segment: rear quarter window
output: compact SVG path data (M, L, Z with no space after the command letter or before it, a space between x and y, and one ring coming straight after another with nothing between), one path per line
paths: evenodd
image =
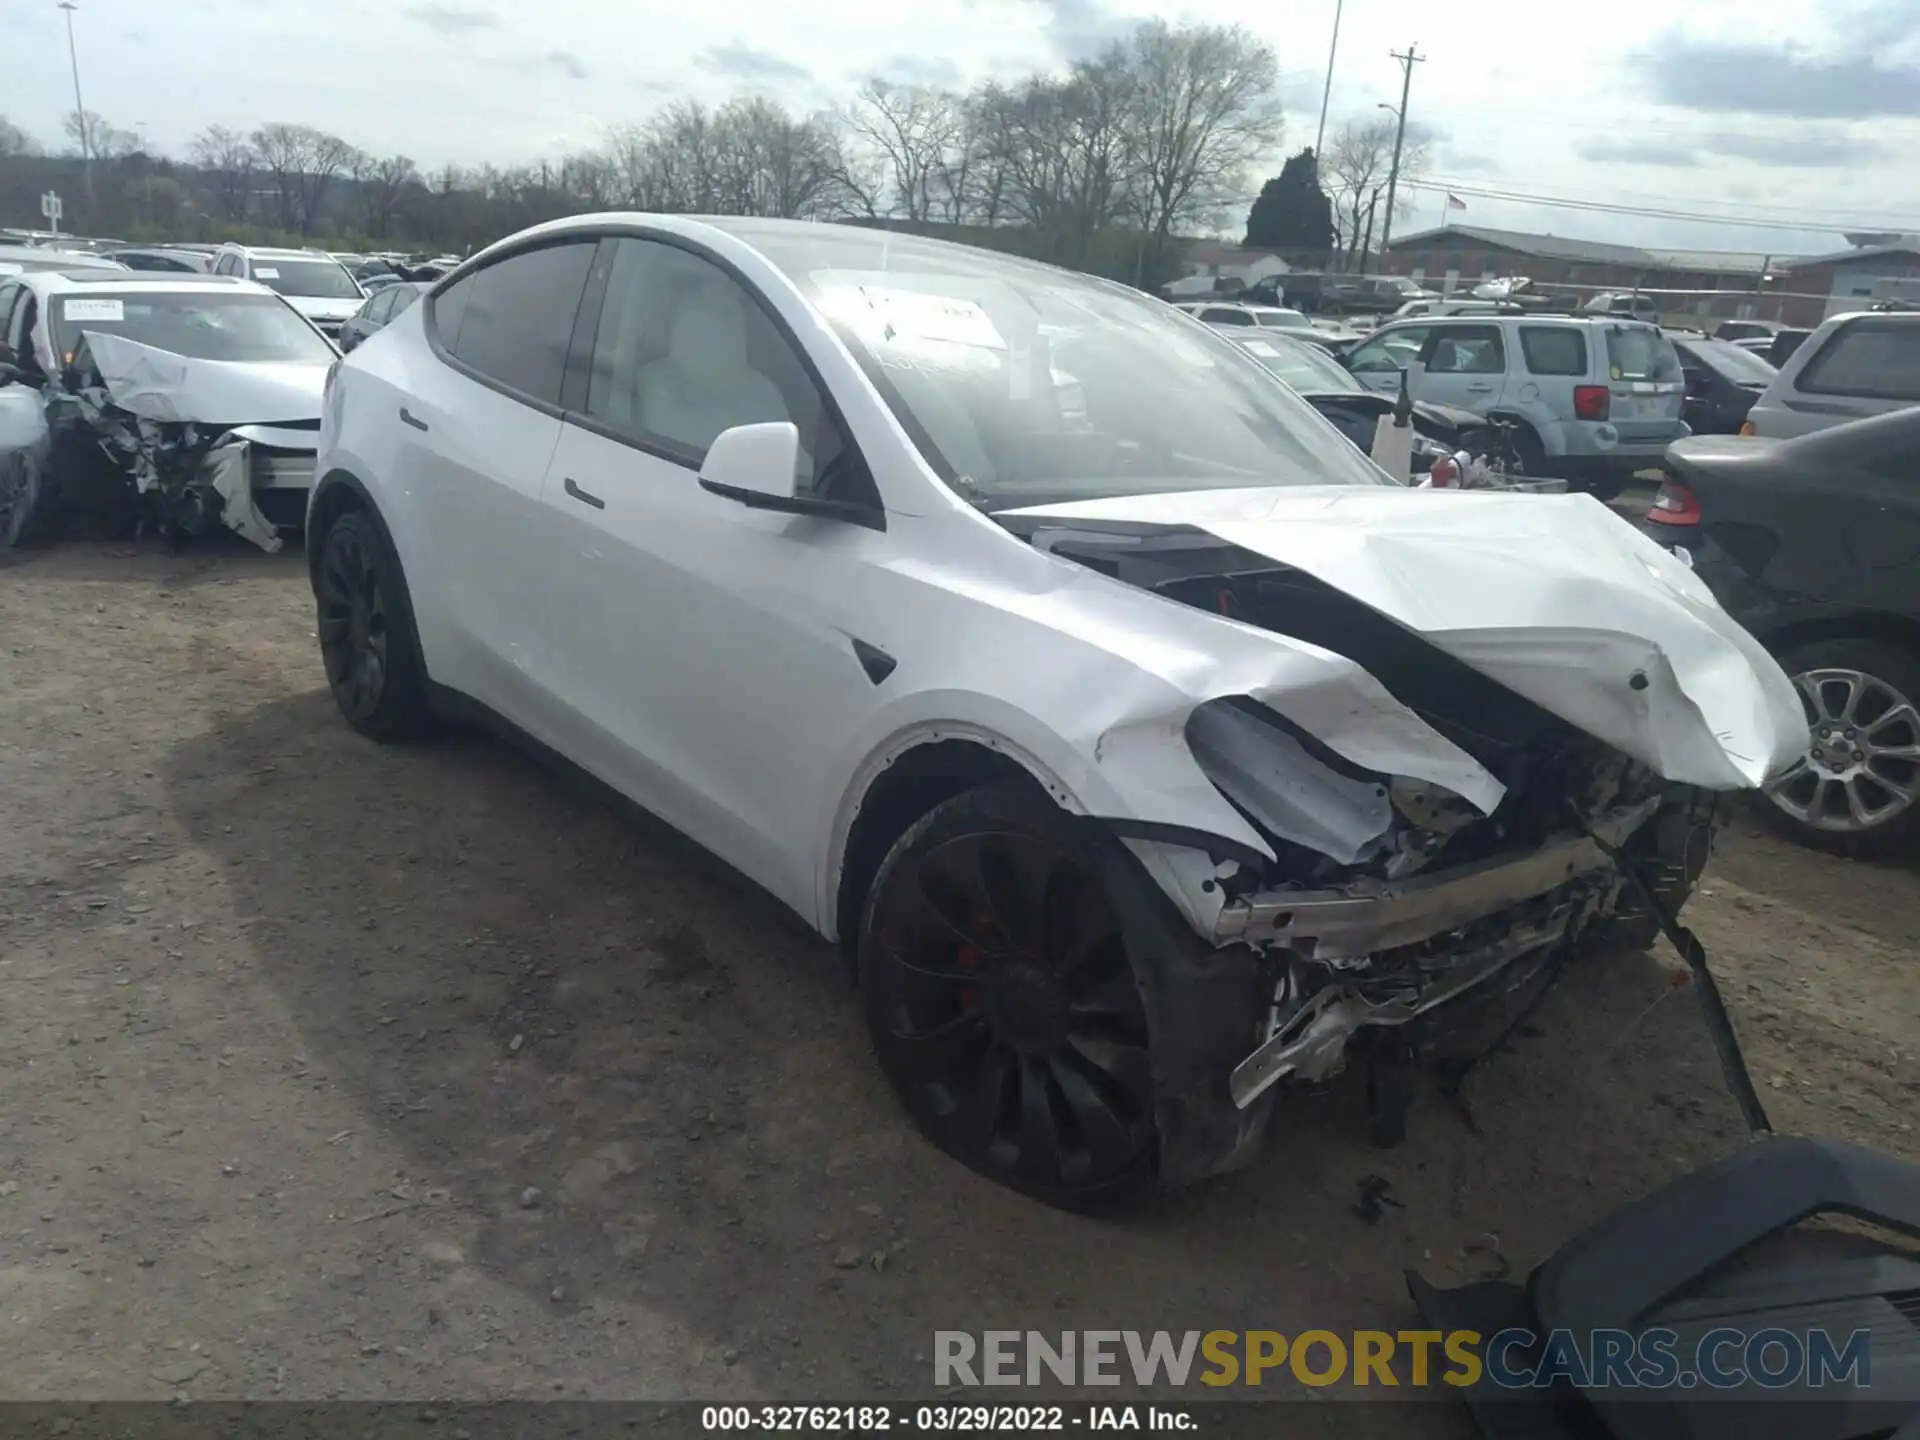
M1920 402L1920 325L1898 325L1863 322L1841 328L1807 363L1796 382L1796 388L1807 393L1845 395L1904 402Z
M1574 327L1548 326L1521 326L1520 331L1521 347L1528 371L1535 375L1558 376L1584 376L1589 372L1585 334Z
M1608 330L1605 341L1608 357L1610 378L1617 381L1660 382L1679 381L1682 377L1682 369L1678 355L1671 341L1659 331L1647 328L1612 327Z

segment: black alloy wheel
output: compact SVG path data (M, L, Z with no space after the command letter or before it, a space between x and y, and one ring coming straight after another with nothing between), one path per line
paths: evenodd
M316 577L317 633L330 690L341 713L355 728L380 739L412 738L425 730L428 716L423 696L423 675L399 566L383 533L367 514L352 511L335 522L326 535Z
M991 786L950 800L923 819L895 846L877 875L862 933L861 960L870 1029L883 1068L922 1131L942 1149L989 1178L1055 1204L1081 1209L1151 1178L1155 1138L1147 1016L1119 925L1079 831L1042 795L1020 784Z

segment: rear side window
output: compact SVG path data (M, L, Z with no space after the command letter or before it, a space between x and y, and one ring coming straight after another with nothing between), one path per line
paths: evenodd
M1256 324L1254 317L1241 311L1222 309L1212 309L1204 312L1201 317L1207 323L1246 326L1252 326Z
M1585 335L1581 330L1568 326L1522 326L1519 333L1527 370L1534 375L1553 376L1584 376L1589 372Z
M515 255L481 269L455 289L466 291L457 334L451 346L454 357L492 381L550 405L557 404L576 315L597 241L556 244ZM450 295L435 303L435 325L445 327L444 302Z
M412 305L419 297L419 293L409 285L396 285L388 288L392 294L391 310L388 319L395 319Z
M1797 389L1807 393L1845 395L1896 401L1920 402L1920 326L1858 322L1840 329L1807 364L1797 380Z
M1498 326L1449 326L1435 333L1428 371L1435 374L1499 374L1505 371L1505 356L1503 339Z
M1610 378L1617 381L1672 382L1682 379L1682 367L1671 341L1659 331L1648 328L1609 327L1606 336Z

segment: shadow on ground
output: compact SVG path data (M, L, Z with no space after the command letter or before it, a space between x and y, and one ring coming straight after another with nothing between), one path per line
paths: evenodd
M262 967L302 1032L309 1054L412 1159L420 1176L483 1225L475 1262L531 1295L623 1299L653 1307L826 1396L928 1391L935 1328L1396 1328L1412 1320L1400 1275L1411 1264L1444 1283L1531 1265L1583 1223L1731 1144L1738 1125L1690 999L1670 999L1666 971L1642 956L1607 957L1574 971L1512 1050L1471 1082L1472 1122L1429 1095L1417 1105L1411 1141L1387 1153L1363 1145L1355 1085L1287 1100L1265 1158L1252 1170L1105 1222L1054 1213L976 1179L917 1140L875 1072L839 957L765 896L599 792L474 735L399 750L353 736L316 691L227 715L173 752L164 773L172 809L195 843L220 860ZM1390 1202L1371 1224L1353 1206L1369 1174L1388 1179Z

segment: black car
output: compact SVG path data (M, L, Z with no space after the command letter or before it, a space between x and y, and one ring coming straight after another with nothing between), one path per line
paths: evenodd
M1759 320L1736 320L1722 321L1714 330L1714 338L1729 342L1765 337L1769 342L1781 327L1775 322Z
M1669 334L1681 362L1685 383L1683 417L1696 435L1736 435L1754 404L1778 371L1773 365L1751 351L1724 339Z
M1392 276L1329 275L1322 278L1317 308L1322 313L1331 315L1352 314L1390 314L1411 300L1441 300L1441 295L1406 277Z
M116 261L136 271L170 274L207 274L210 266L208 257L198 252L167 247L149 248L126 248L103 252L105 257Z
M1811 328L1784 327L1775 331L1770 344L1764 354L1769 363L1777 369L1783 367L1788 359L1813 332Z
M1367 389L1322 347L1291 332L1261 331L1227 336L1328 419L1359 449L1371 454L1380 416L1394 409L1395 397ZM1438 460L1489 438L1487 422L1473 411L1414 400L1412 419L1415 436L1411 474L1424 477Z
M1665 456L1668 476L1642 526L1656 541L1685 552L1720 604L1768 647L1799 686L1812 732L1812 747L1805 762L1767 788L1765 814L1802 842L1848 854L1887 854L1920 841L1920 407L1909 407L1784 440L1699 436L1674 443Z
M350 351L403 312L431 287L430 282L398 282L381 287L368 297L357 311L342 324L337 341L342 354Z

